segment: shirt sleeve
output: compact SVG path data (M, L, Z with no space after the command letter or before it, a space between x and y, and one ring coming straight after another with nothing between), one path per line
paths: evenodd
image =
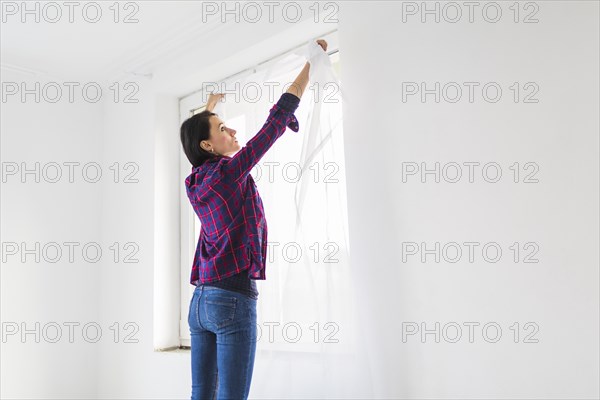
M251 169L255 166L274 143L285 131L288 126L293 132L298 132L299 128L299 124L297 119L294 114L299 105L300 99L296 96L287 92L282 94L277 103L273 105L265 123L258 133L248 141L246 145L231 158L224 161L222 169L223 173L237 181L247 176Z

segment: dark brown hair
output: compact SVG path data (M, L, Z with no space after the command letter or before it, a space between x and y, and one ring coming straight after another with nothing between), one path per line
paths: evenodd
M210 111L206 110L194 115L182 123L180 130L180 137L184 152L189 161L192 165L195 168L203 164L206 160L219 158L223 155L217 155L205 150L201 148L200 143L203 140L208 140L210 137L210 124L209 120L211 116L218 115Z

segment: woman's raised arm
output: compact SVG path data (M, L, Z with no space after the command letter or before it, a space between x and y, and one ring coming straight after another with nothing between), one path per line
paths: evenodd
M295 80L288 89L287 92L293 94L299 98L301 98L303 93L304 92L309 80L309 75L310 63L307 61L304 67ZM320 39L317 42L325 52L327 49L327 41Z

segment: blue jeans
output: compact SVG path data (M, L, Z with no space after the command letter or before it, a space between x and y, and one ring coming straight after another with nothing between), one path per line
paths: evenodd
M247 399L249 392L253 370L257 338L256 311L257 300L236 292L209 286L197 286L191 299L188 317L191 339L192 400L201 399Z

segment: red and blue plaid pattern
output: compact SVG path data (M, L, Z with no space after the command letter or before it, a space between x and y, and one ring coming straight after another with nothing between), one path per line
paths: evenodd
M197 281L204 283L220 280L249 269L248 274L251 279L266 279L267 235L268 231L262 201L250 172L274 143L285 131L287 126L296 133L299 129L299 124L294 114L301 100L296 96L286 91L272 107L265 123L258 133L253 137L232 157L226 156L205 161L202 165L192 169L192 173L185 179L186 191L191 204L201 223L200 235L196 249L191 274L190 283L196 285Z

